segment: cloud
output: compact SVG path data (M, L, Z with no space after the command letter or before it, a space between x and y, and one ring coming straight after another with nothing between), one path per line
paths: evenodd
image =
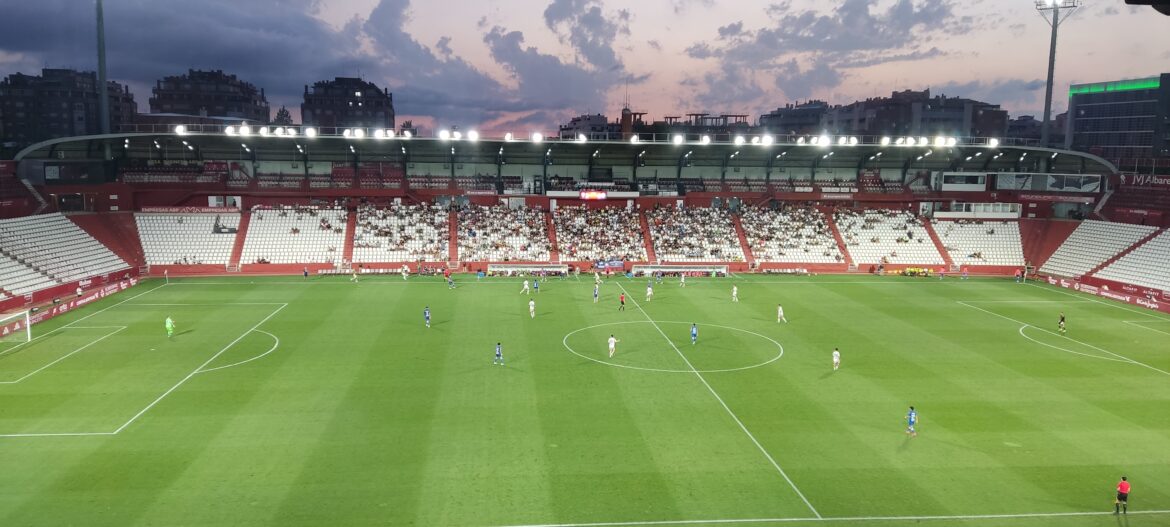
M661 43L657 40L648 40L646 43L648 47L656 51L662 51L662 47Z
M438 41L434 47L445 57L450 57L453 55L453 51L450 46L451 37L447 36L442 36Z
M1028 79L1011 78L1003 79L978 80L960 83L953 82L931 87L932 95L942 95L969 98L987 102L1009 106L1017 106L1042 103L1044 89L1047 83L1041 79Z
M870 0L843 0L827 11L793 8L789 0L771 4L764 10L769 20L762 28L745 30L741 21L717 28L717 41L706 40L695 42L683 51L691 58L718 61L714 73L703 77L703 88L697 95L700 100L712 104L718 102L750 103L749 97L758 97L773 92L757 88L763 79L790 98L802 98L829 91L841 85L848 75L844 70L868 67L893 62L921 61L945 55L938 47L926 47L932 37L943 37L968 32L984 23L981 19L957 16L954 11L954 0L899 0L878 4Z
M694 6L705 8L714 7L714 0L671 0L671 6L675 14L678 15L682 14Z
M737 22L720 27L717 30L719 37L723 39L736 36L742 33L743 27L743 21L737 21Z
M547 27L569 43L586 62L601 70L623 70L624 66L614 51L614 44L619 34L630 35L629 22L631 16L628 10L621 10L610 16L603 13L602 4L596 0L553 0L545 10L543 15Z

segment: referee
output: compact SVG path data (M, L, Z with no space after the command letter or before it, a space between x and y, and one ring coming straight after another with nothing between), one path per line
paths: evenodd
M1115 503L1115 515L1119 513L1123 514L1127 514L1127 501L1131 486L1126 477L1122 476L1120 481L1117 485L1117 493Z

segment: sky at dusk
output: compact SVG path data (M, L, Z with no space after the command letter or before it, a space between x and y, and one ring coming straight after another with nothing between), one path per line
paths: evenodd
M756 116L787 103L817 98L840 104L909 88L1000 103L1014 115L1041 113L1050 29L1029 0L641 0L105 0L110 79L129 84L143 113L155 80L191 69L222 69L264 88L274 109L286 104L297 118L304 85L338 76L360 76L392 90L399 121L498 131L552 129L575 114L602 113L616 117L628 92L632 108L653 119L692 112L739 113ZM1085 0L1084 5L1061 29L1056 80L1055 110L1064 110L1068 84L1149 76L1170 71L1170 19L1144 7L1129 7L1121 0ZM93 0L0 0L0 74L38 73L41 67L96 68Z

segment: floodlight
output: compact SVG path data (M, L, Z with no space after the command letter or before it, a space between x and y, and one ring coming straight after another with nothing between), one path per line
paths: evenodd
M954 137L949 137L947 140L947 146L949 147L953 147L957 145L958 143L958 139Z
M236 135L237 131L237 130L235 126L230 126L230 125L225 127L224 131L225 135L231 136Z
M294 137L297 135L297 131L295 128L291 127L287 127L285 130L286 135L289 137Z
M474 130L472 130L467 133L467 140L473 142L474 142L478 141L479 137L479 133Z
M283 137L285 134L285 128L283 127L277 127L272 131L274 136Z
M918 144L921 146L928 146L929 144L928 138L924 137L920 137L918 140Z
M751 140L752 145L757 145L761 143L761 138L758 136L754 136Z
M401 137L406 140L410 140L413 136L413 132L409 130L403 130L401 134Z
M504 136L504 141L509 142L513 141L514 137L513 133L511 132L507 132Z
M450 131L445 129L443 129L439 131L438 136L439 139L445 141L450 139L451 135Z
M313 138L317 137L318 133L317 129L313 127L308 127L304 129L304 135L308 138Z
M774 142L774 137L770 135L764 135L762 138L762 144L766 146L771 146Z
M891 144L891 138L887 136L885 136L881 138L880 143L882 146L887 146Z
M259 135L266 137L270 134L270 129L267 127L260 127L258 130Z
M704 145L710 144L712 138L708 135L702 135L700 139L700 143Z
M366 133L364 129L359 128L354 130L354 137L358 139L361 139L365 137Z
M682 145L685 140L684 136L680 134L675 134L672 138L672 143L675 145Z
M343 137L344 137L348 138L352 136L352 130L347 128L348 129L344 129L342 133Z
M851 136L849 139L849 145L854 146L858 145L859 144L859 140L856 136Z
M942 136L936 136L934 139L934 145L938 147L941 147L946 145L946 138Z
M251 127L247 125L241 125L239 128L239 135L243 136L247 136L251 134Z
M988 146L992 148L996 148L998 147L1000 143L999 139L995 138L992 138L988 140Z
M383 129L375 129L372 135L374 139L384 139L385 137L385 130Z
M576 138L577 142L582 143L588 142L587 141L587 137L584 133L579 133Z
M913 137L907 137L904 143L908 146L915 146L917 142L917 140Z
M185 135L187 131L186 126L181 124L175 126L174 129L175 134L180 135Z
M837 143L839 145L846 145L848 142L848 138L844 136L842 136L838 138Z
M797 139L797 143L798 145L802 145L805 144L806 138L802 136Z
M826 147L830 146L831 141L830 137L826 135L821 135L823 136L820 136L817 144L822 147Z
M462 132L458 131L453 131L451 135L452 139L456 140L460 140L464 137L463 136Z
M637 134L633 134L630 138L630 142L635 144L639 142L640 140L639 136Z
M542 133L538 132L533 132L531 135L531 141L534 143L540 143L542 142L544 138Z
M733 141L735 145L740 146L738 145L743 145L746 141L745 137L741 135L736 135L738 136L735 136Z

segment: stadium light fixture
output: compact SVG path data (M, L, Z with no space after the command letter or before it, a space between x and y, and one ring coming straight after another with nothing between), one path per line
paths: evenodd
M157 140L156 139L153 143L156 149L161 149L161 146Z
M479 139L479 133L475 130L470 130L467 134L467 140L471 142L477 142Z
M769 146L773 144L775 139L772 135L764 135L761 142L765 146Z
M711 143L711 137L708 135L702 135L700 139L700 143L704 145L707 145Z
M752 145L757 145L761 143L761 138L758 136L754 136L751 140Z
M239 135L244 136L249 136L251 133L251 127L247 125L241 125L239 128Z
M269 136L271 132L269 128L265 126L266 127L260 127L258 130L258 134L261 136L265 137Z
M438 138L443 141L448 141L451 137L451 133L450 131L446 129L441 129L438 134Z
M958 143L958 139L955 137L948 137L946 142L946 146L951 147L955 147Z
M639 158L643 157L646 153L645 149L644 151L643 149L638 155Z
M531 135L531 141L538 144L542 142L544 138L542 133L538 132L533 132Z
M295 128L291 127L287 127L285 130L286 136L290 137L294 137L297 135L297 131Z
M928 157L933 154L933 150L928 150L924 155L923 153L923 157Z
M504 141L507 142L511 142L514 140L514 136L512 132L506 132L504 136Z
M354 129L354 133L353 134L356 139L361 139L365 138L366 134L365 130L361 128L356 128L358 129Z
M353 145L349 145L349 149L351 152L352 153L356 153L356 151Z
M924 156L920 155L916 158L917 161L921 161L922 160Z
M224 127L224 133L229 136L233 136L237 134L237 130L235 126L229 126L231 125Z
M1055 152L1054 152L1051 157L1051 159L1055 160L1059 153Z
M859 139L855 136L851 136L849 139L849 145L851 146L855 146L859 144Z
M251 152L249 147L244 143L241 143L241 149L242 147L245 151L250 153Z
M675 145L681 145L685 142L685 137L681 134L675 134L672 138L672 143Z
M934 139L934 146L938 147L942 147L946 145L946 138L942 136L936 136Z
M999 146L1000 142L998 138L992 138L990 139L989 139L987 145L991 148L996 148Z
M881 146L889 146L891 143L891 138L887 136L885 136L881 138L880 142Z
M840 145L846 145L848 142L848 138L844 136L840 136L839 138L838 136L837 144Z
M597 157L598 157L600 150L598 149L593 152L592 157L596 158Z
M272 130L273 135L277 136L278 137L283 137L285 134L285 128L283 127L277 127Z
M343 130L342 135L343 137L348 138L352 136L352 130L347 128Z
M898 137L894 142L894 146L904 146L906 142L906 138L902 137Z
M401 137L406 140L410 140L413 136L413 132L409 130L403 130L401 134Z
M313 138L317 137L318 133L317 129L313 127L308 127L304 129L304 135L308 138Z
M817 144L825 149L831 145L831 138L826 135L821 135Z
M194 149L193 145L186 145L189 151L194 151Z
M806 140L806 138L802 136L798 138L796 142L798 145L802 145L805 144Z
M451 138L457 141L462 139L463 135L460 131L456 130L456 131L451 132Z
M373 139L384 139L385 137L385 130L383 129L375 129L372 135Z
M733 141L735 145L739 146L745 144L746 140L744 136L740 135L738 135L734 137Z
M730 158L733 158L737 156L740 152L737 149L732 155L731 153Z
M586 143L587 141L587 137L584 133L579 133L576 139L578 143Z
M634 144L635 144L639 143L640 139L639 135L637 134L633 134L630 138L630 142Z
M181 124L180 125L176 125L174 128L174 133L181 136L186 134L187 130L186 126Z
M921 146L929 146L929 141L927 137L920 137L918 140L918 144Z
M684 156L684 158L689 158L693 153L693 151L688 151Z
M908 146L916 146L917 142L917 139L913 137L907 137L906 140L905 144Z

